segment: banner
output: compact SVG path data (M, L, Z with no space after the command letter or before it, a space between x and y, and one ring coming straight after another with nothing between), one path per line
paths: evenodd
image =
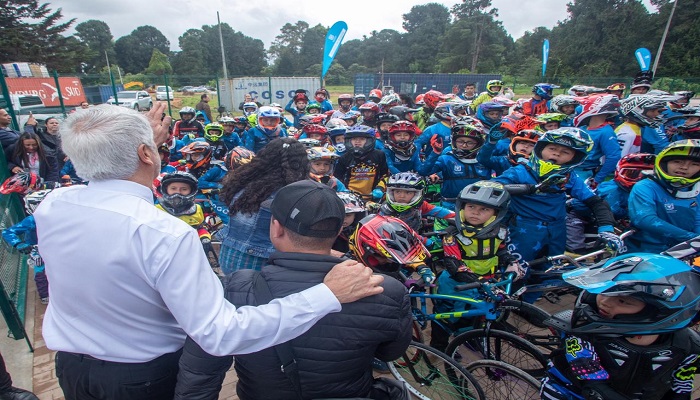
M6 78L8 89L11 95L28 95L39 96L46 107L59 107L60 103L58 89L53 78L23 77L25 78ZM79 78L75 77L59 77L59 81L61 93L63 100L65 106L77 106L86 99L82 84Z
M321 79L323 79L328 71L337 52L341 45L348 28L346 23L343 21L338 21L330 28L326 36L324 50L323 68L322 70Z
M645 48L638 48L635 52L635 56L639 65L641 71L649 71L651 64L651 54L649 50Z
M542 50L543 61L542 62L542 75L544 78L546 71L548 58L549 50L549 43L548 39L544 39Z

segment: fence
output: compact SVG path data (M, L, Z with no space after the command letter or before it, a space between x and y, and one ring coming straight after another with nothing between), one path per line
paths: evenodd
M3 242L0 246L0 309L9 329L8 335L17 340L25 339L31 351L32 347L24 328L26 301L27 272L26 257ZM3 213L0 217L0 231L21 221L24 217L24 213L22 203L17 194L0 195L0 209ZM9 174L4 154L0 151L0 182L4 182Z

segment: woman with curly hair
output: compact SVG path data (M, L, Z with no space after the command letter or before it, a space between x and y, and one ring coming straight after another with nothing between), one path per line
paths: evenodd
M222 182L223 186L220 193L221 200L229 206L230 223L225 227L219 259L222 271L227 275L239 269L253 269L260 270L274 250L269 238L269 227L271 218L270 205L277 191L288 184L308 178L309 169L306 147L293 138L280 138L272 141L257 153L253 159L226 176Z

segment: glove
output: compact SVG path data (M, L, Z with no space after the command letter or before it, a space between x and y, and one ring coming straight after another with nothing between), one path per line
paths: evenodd
M435 275L429 267L425 266L420 268L417 271L423 281L428 285L435 281Z
M372 191L372 196L373 200L381 200L384 196L384 192L380 189L377 188Z
M28 254L30 253L32 249L32 245L25 243L21 243L17 244L16 248L20 253L24 254Z
M214 251L213 247L209 238L202 238L201 241L204 251L208 254L211 252L213 253Z
M599 183L595 181L594 177L588 177L590 178L586 179L585 183L591 190L595 190L597 188L598 184Z
M381 206L381 204L376 202L368 201L365 205L366 210L368 214L374 214L378 212Z
M505 137L506 134L507 133L500 129L500 124L496 124L493 128L489 130L488 137L488 139L491 144L495 144L499 141Z
M435 134L430 138L430 143L434 152L437 154L441 154L443 149L443 141L441 137L437 134Z
M507 273L508 273L512 272L516 274L514 281L516 281L521 278L525 275L525 271L517 261L512 261L507 267L505 271Z
M555 174L548 177L540 183L536 185L536 191L542 193L557 193L562 191L562 186L567 180L567 176L559 174Z
M606 247L617 254L626 253L627 249L622 239L617 235L612 232L599 232L598 236L600 240L604 243Z

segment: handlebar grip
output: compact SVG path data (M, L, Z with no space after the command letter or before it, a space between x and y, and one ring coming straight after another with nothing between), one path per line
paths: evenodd
M510 195L525 195L532 194L536 190L535 185L527 184L507 184L503 186Z
M531 267L547 263L550 261L549 258L550 257L543 257L541 258L535 259L527 262L527 264Z
M459 291L463 291L477 288L481 287L482 283L478 282L474 282L463 285L459 285L454 287L454 290Z

